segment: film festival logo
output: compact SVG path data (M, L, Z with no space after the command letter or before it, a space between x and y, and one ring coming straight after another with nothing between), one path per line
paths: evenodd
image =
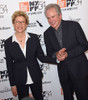
M0 18L3 18L5 13L8 13L8 10L7 5L1 4L0 5Z
M69 16L68 19L74 21L80 22L82 19L80 18L75 18L75 19L71 16Z
M29 23L28 27L37 27L38 24L39 27L43 27L42 23L40 23L37 19L36 22Z
M43 94L44 100L49 100L49 97L52 97L52 92L50 91L43 91Z
M18 100L18 98L16 97L8 97L10 98L0 99L3 100Z
M79 5L80 5L82 4L82 0L57 0L57 4L62 8L62 10L66 11L64 10L77 10Z
M0 71L0 82L8 81L8 71L6 70L2 70L4 71Z
M42 11L45 7L45 1L41 0L43 1L37 1L23 2L19 2L19 9L22 11L24 11L28 13L28 15L31 15L42 14Z
M5 39L0 39L0 52L4 51L4 47Z
M39 36L38 34L38 37L40 41L41 46L45 45L44 42L44 37L41 33Z
M3 93L7 92L11 92L11 88L5 87L4 86L3 90L0 90L0 94Z
M45 74L46 74L49 69L50 71L50 65L46 63L42 63L41 65L40 63L40 67L44 75Z

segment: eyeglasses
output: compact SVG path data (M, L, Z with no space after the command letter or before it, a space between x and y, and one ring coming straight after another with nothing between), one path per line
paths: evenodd
M25 25L27 23L24 21L15 21L15 24L18 24L16 25L20 24Z

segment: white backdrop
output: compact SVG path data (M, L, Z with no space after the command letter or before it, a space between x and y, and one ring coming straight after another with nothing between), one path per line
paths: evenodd
M17 98L12 96L11 90L8 79L8 73L6 68L6 64L4 50L4 41L9 37L14 34L14 31L11 20L11 17L14 12L14 11L19 10L24 10L28 14L30 23L28 26L27 32L31 32L39 35L40 37L40 42L43 49L45 53L46 54L44 42L43 38L43 34L45 30L49 27L49 25L46 18L45 19L44 10L45 6L50 3L56 3L60 5L61 7L62 12L62 16L64 20L73 20L78 21L81 25L84 31L87 38L88 40L88 12L87 14L88 6L88 0L0 0L0 100L17 100ZM44 75L43 82L43 92L44 100L63 100L63 95L61 91L61 87L59 81L57 71L57 66L55 65L46 64L39 62L40 64L41 69ZM85 55L87 55L88 53ZM76 98L74 99L76 100Z

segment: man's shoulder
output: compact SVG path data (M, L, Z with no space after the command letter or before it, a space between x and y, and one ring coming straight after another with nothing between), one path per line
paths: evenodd
M71 24L69 25L74 24L78 24L78 22L77 21L69 20L62 20L62 24L69 24L67 25Z
M45 30L44 34L48 33L49 34L52 30L53 32L53 28L51 26Z

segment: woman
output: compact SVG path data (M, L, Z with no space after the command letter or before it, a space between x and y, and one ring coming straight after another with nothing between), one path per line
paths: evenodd
M29 86L30 86L32 93L35 99L36 100L43 100L42 91L42 78L43 76L37 60L37 58L42 62L47 63L45 62L52 63L56 63L56 59L47 57L48 56L44 56L44 54L40 45L39 39L38 39L37 35L31 33L27 33L25 32L27 27L29 23L29 21L28 17L26 13L22 11L17 11L13 13L12 18L12 22L15 32L12 36L5 41L5 46L6 60L7 66L9 77L11 88L13 95L16 96L18 95L19 100L21 100L23 98L28 96L29 94Z

